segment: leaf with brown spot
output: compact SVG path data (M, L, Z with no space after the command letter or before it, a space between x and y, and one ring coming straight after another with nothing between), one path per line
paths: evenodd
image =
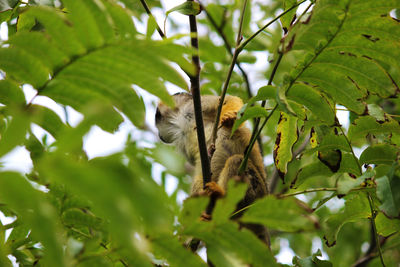
M282 112L281 113L277 129L277 136L274 149L274 153L273 153L275 165L280 176L283 180L285 174L287 173L287 165L292 159L292 148L298 138L297 127L297 118L286 113Z

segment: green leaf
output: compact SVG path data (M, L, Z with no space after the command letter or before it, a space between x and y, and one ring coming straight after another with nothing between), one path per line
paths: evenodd
M6 129L0 140L0 157L8 153L17 146L22 144L25 139L25 136L29 126L29 122L27 114L22 111L16 110L13 115L14 115L10 123L8 124Z
M295 18L296 16L297 7L295 8L294 8L289 12L280 18L280 20L282 24L282 28L287 32L291 24ZM285 11L297 4L297 0L284 0L283 3L284 11Z
M400 125L396 121L392 119L388 119L388 120L382 123L377 122L376 119L370 116L363 116L355 120L351 125L350 124L348 135L350 139L354 139L360 137L364 137L368 134L391 133L400 134Z
M157 28L157 22L153 16L149 16L148 20L147 21L146 36L149 40L150 39L152 35L153 35Z
M101 219L89 214L83 212L82 210L78 209L69 209L63 213L61 218L64 224L73 227L88 227L99 230L101 227L102 222Z
M12 46L20 49L32 56L37 60L50 71L51 74L53 74L55 70L68 63L69 61L68 57L58 48L48 40L44 34L37 32L18 32L18 34L13 35L8 42ZM29 12L26 14L30 14Z
M336 214L330 215L324 225L324 238L328 247L330 247L336 244L337 236L340 230L344 224L351 222L355 222L370 217L371 213L368 201L366 195L360 192L357 192L346 197L344 212Z
M39 165L40 173L52 181L64 184L68 188L77 194L83 195L92 202L94 211L110 222L110 226L109 231L114 235L126 246L139 253L138 249L132 241L131 236L125 234L128 231L146 231L153 236L171 230L173 220L169 208L169 201L166 192L149 177L150 173L141 162L139 159L135 159L132 168L128 168L121 163L120 156L116 155L104 158L95 158L90 162L78 161L59 155L53 155L42 159Z
M10 21L10 18L11 20L13 14L13 10L12 9L8 9L5 11L0 12L0 22L6 22Z
M7 105L7 106L13 104L21 105L25 104L25 97L23 92L21 88L16 84L10 80L8 79L3 79L5 80L0 80L0 103Z
M343 151L350 152L351 150L344 136L342 135L337 135L331 132L327 134L319 137L321 140L318 146L314 148L307 151L307 153L312 153L317 151L322 152L328 152L334 150L339 150Z
M62 12L56 12L52 9L47 7L41 6L39 7L32 7L26 12L30 12L46 29L46 33L50 36L51 40L55 46L69 57L85 54L86 50L82 44L78 40L74 32L70 21L68 21L66 17ZM78 23L77 27L86 27L83 25L79 25Z
M299 257L295 256L292 261L295 266L298 267L331 267L333 266L331 262L325 260L321 260L316 257L321 256L323 256L319 248L318 251L311 256L307 257L308 258L300 259Z
M36 88L39 88L44 85L48 78L50 74L49 69L45 66L35 57L21 49L10 47L6 48L0 48L0 68L7 73L13 78L21 82L32 84L31 85Z
M23 13L19 14L17 24L17 31L19 32L26 31L30 31L36 24L35 18L30 14L25 12L26 13Z
M376 226L378 234L382 236L386 237L394 233L399 231L400 227L400 220L398 219L390 219L386 217L383 213L378 213L378 214L375 219Z
M88 50L90 50L102 46L107 41L113 38L113 31L110 22L112 21L107 12L102 5L101 1L86 1L81 3L73 0L63 0L63 3L68 11L68 19L71 21L75 35L81 44Z
M193 229L188 233L204 241L207 246L210 260L218 266L235 266L238 264L250 264L253 266L277 266L276 262L267 246L260 241L256 236L246 229L239 230L237 225L231 222L212 227L209 223L206 227Z
M263 117L267 117L270 113L264 108L259 106L249 107L248 107L246 103L238 113L238 118L236 119L232 128L232 133L233 133L246 121L253 118Z
M32 117L32 122L36 123L37 124L45 130L49 132L53 137L57 138L61 132L65 131L66 126L62 121L60 118L54 111L43 106L37 105L32 105L28 108L31 113Z
M30 134L28 139L26 140L25 145L26 149L30 152L30 156L34 164L36 163L38 159L44 155L45 149L41 143L36 137L34 134Z
M117 37L121 39L129 39L136 35L137 33L135 26L131 17L126 11L124 8L123 8L118 4L114 2L104 1L103 3L112 18L114 30ZM137 3L137 1L133 2Z
M335 116L334 112L325 98L320 92L312 87L305 84L295 84L287 94L288 99L292 100L306 107L320 120L325 122L330 125L334 124Z
M313 222L307 216L307 211L299 205L297 203L295 198L289 198L279 199L273 196L268 196L253 203L240 220L247 223L257 223L265 225L269 228L287 232L294 232L307 229L309 230L314 228Z
M198 15L201 11L201 7L199 3L192 1L186 1L184 3L174 7L166 12L167 17L171 12L177 11L182 14L187 15Z
M257 101L271 100L276 100L277 88L271 85L261 87L257 92L257 93L258 94L249 100L248 105L249 106Z
M201 259L198 255L194 254L189 250L184 248L180 242L174 236L164 235L151 240L152 245L154 250L155 256L161 256L166 259L171 266L207 266L207 264L201 260Z
M379 105L375 104L370 104L366 107L368 107L368 114L373 117L378 121L380 121L384 122L386 120L386 116L384 111Z
M25 224L17 224L12 230L10 236L9 236L5 245L7 246L7 245L11 247L12 250L15 250L19 248L21 243L24 244L25 244L30 231L31 230L29 226Z
M177 151L174 147L170 146L160 143L158 143L154 149L152 151L152 158L157 162L165 166L170 173L177 176L182 175L185 173L185 163L186 161L182 154Z
M357 164L358 159L356 159L352 153L343 152L340 164L340 169L337 171L340 173L345 173L345 172L353 174L357 176L361 175L361 171L358 162Z
M208 203L209 199L208 198L200 197L192 198L194 197L190 198L187 198L183 203L183 209L181 213L180 211L179 218L179 222L182 224L183 228L183 232L187 231L189 232L193 229L197 229L201 223L199 219L204 211Z
M4 172L0 174L0 201L5 202L18 212L22 219L32 227L32 235L42 242L45 248L44 263L49 266L66 266L60 241L62 241L60 234L61 232L56 222L56 214L51 205L44 200L43 196L30 185L26 179L19 174L10 172Z
M162 82L154 77L160 77L181 86L186 86L182 77L165 62L162 55L153 42L140 41L122 43L117 46L110 46L93 52L76 61L62 70L55 79L51 81L41 93L65 105L70 105L80 111L91 101L95 101L99 102L106 98L111 100L114 105L127 115L134 124L139 126L143 124L144 116L144 106L141 98L139 98L131 87L131 83L134 83L170 104L171 99ZM164 46L163 51L167 52L169 50Z
M274 149L274 159L275 165L278 171L282 179L287 171L287 165L292 159L292 148L294 144L298 139L297 126L297 118L288 114L281 112L281 113L277 129L277 136Z
M363 164L386 164L390 165L393 164L397 157L397 154L399 150L394 146L386 144L375 144L377 145L370 146L366 148L363 152L360 157L360 163Z
M77 264L77 267L89 267L93 266L104 267L111 267L115 265L107 258L102 256L93 256L86 259L85 259Z
M337 190L338 194L346 194L352 189L359 186L367 179L372 178L375 174L375 172L371 170L372 171L368 171L364 172L360 177L354 178L350 177L347 173L341 173L337 183Z
M318 151L318 159L324 164L333 172L337 172L339 169L341 165L342 159L342 154L341 150L335 149L337 150L330 150L322 151Z
M396 176L392 177L384 176L375 180L377 185L377 195L382 204L379 208L389 217L397 217L400 212L400 197L398 193L400 189L400 179Z
M251 64L255 64L257 60L257 57L255 55L248 53L240 53L238 57L238 61L241 62Z
M398 7L398 2L394 0L387 1L377 4L374 0L359 1L347 3L331 0L316 1L310 20L303 23L298 23L290 32L286 44L294 50L302 50L315 55L298 65L292 75L292 82L289 87L296 82L306 82L331 98L334 102L344 105L350 110L358 114L363 114L366 110L365 104L363 100L369 94L375 94L381 97L388 97L394 95L400 85L400 63L393 59L400 57L398 46L398 39L393 39L393 35L399 36L400 32L397 22L390 18L389 12Z
M228 187L226 191L226 196L218 201L217 201L212 217L213 222L217 224L226 223L230 219L233 212L235 211L240 200L244 198L248 185L244 183L240 183L230 180L228 183Z
M291 185L291 188L296 188L303 184L308 179L314 177L319 177L322 179L326 179L332 175L332 173L330 169L324 164L319 161L317 161L312 163L301 168L298 172L296 176Z

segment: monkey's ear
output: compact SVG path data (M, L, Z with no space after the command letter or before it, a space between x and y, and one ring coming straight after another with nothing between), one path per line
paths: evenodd
M192 101L192 95L188 93L184 92L180 92L173 95L174 103L175 101L175 106L179 107L186 103L190 101Z

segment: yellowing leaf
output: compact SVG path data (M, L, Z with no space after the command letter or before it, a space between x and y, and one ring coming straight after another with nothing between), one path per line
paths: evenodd
M274 149L274 159L275 165L282 179L287 171L287 165L292 159L292 148L298 138L297 127L297 118L286 113L282 112L281 113L277 129L277 136Z

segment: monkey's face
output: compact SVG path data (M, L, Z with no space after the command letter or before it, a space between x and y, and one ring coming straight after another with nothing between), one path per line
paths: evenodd
M162 141L166 143L179 143L184 142L187 137L189 130L193 129L194 120L194 116L192 98L191 94L185 93L178 93L173 96L175 103L175 107L171 108L161 102L159 103L157 108L155 117L156 125L159 131L159 136Z

